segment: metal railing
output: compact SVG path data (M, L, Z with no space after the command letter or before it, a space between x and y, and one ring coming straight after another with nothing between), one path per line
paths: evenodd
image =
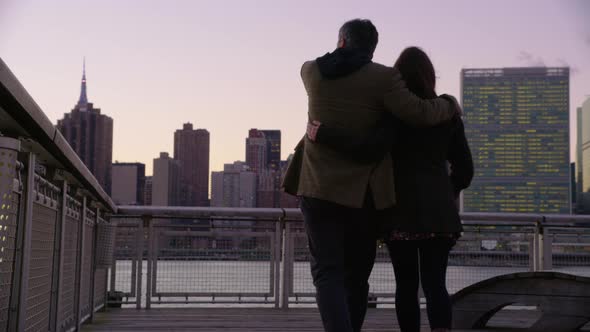
M3 62L0 59L0 331L78 331L81 324L92 319L94 313L106 305L107 268L95 265L95 254L105 240L97 241L97 224L108 222L104 214L116 212L116 207L86 167Z
M296 209L191 208L187 207L133 207L118 207L118 214L110 217L118 222L117 242L109 285L111 292L122 291L120 304L149 309L153 305L254 305L286 308L293 304L314 304L314 290L309 269L309 255L300 212ZM574 274L590 276L590 216L582 216L466 213L462 215L465 231L450 255L447 283L451 293L488 278L514 272L554 270ZM371 302L379 304L393 303L395 292L395 280L387 251L384 245L378 243L378 254L370 281Z
M2 211L0 215L0 246L1 300L0 331L68 331L77 329L84 321L91 320L94 312L106 305L106 268L100 269L94 266L95 250L100 244L95 241L97 223L104 222L104 212L86 196L75 195L75 187L64 180L57 186L35 171L37 165L35 153L27 153L28 160L22 163L22 183L18 175L11 179L12 189L8 195L0 194ZM5 150L0 147L0 155ZM20 163L15 157L14 162Z

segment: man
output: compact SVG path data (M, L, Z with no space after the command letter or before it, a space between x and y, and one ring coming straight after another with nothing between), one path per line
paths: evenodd
M369 287L368 280L374 263L376 247L377 211L395 205L394 182L390 154L386 155L381 161L371 164L356 162L320 144L315 144L305 137L300 143L287 172L283 186L287 192L301 196L301 203L311 256L311 271L316 289L316 298L324 328L327 332L360 332L366 311ZM407 90L398 70L371 62L378 39L377 29L369 20L356 19L346 23L340 28L337 49L313 61L306 62L301 68L301 76L308 95L308 114L310 122L316 120L329 126L345 128L361 136L373 130L385 112L390 112L407 123L416 126L432 126L451 119L456 111L454 98L450 97L431 100L421 100Z

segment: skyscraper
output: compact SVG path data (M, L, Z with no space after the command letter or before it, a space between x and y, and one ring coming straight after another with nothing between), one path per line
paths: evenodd
M280 201L281 159L281 134L280 130L259 130L254 128L249 130L248 136L246 139L246 162L252 172L254 172L258 175L257 194L257 207L279 207Z
M248 136L246 139L246 163L250 166L252 171L257 172L264 169L271 169L276 171L280 170L281 154L281 130L259 130L254 128L249 130Z
M145 180L144 195L143 204L147 206L153 205L152 204L152 188L153 180L152 176L146 176Z
M165 152L161 152L159 158L154 159L153 163L152 190L152 205L157 206L178 206L180 203L180 162L174 159L170 158L169 154Z
M182 129L176 131L174 135L174 158L180 162L182 183L181 188L181 200L179 203L184 206L209 206L209 168L210 134L206 129L198 129L194 130L192 123L185 123Z
M248 165L241 161L237 161L232 164L225 164L223 172L212 172L212 190L211 205L214 207L256 207L257 174L251 171Z
M576 151L577 185L577 212L583 214L590 214L590 98L588 98L581 107L577 109L577 144Z
M141 163L113 163L112 168L112 191L111 196L115 204L120 205L144 205L144 198L145 194L144 190L145 186L145 165Z
M279 207L280 199L279 183L280 179L280 170L266 169L264 170L258 171L257 199L256 206L259 207L264 207L268 208Z
M261 130L267 142L266 164L268 168L276 171L280 170L281 156L281 130Z
M92 103L88 102L85 69L84 65L81 87L80 97L77 103L70 113L66 113L63 119L58 120L57 127L66 140L84 163L93 174L107 193L111 194L111 173L113 134L113 119L103 114L102 115L100 109L94 107Z
M265 137L264 133L256 129L250 129L248 137L246 139L246 163L249 167L251 171L256 173L267 168L268 146L268 142Z
M462 69L462 96L466 134L473 154L475 176L470 188L464 192L464 212L526 212L549 213L570 213L571 208L570 191L569 130L569 68L499 68L495 69Z

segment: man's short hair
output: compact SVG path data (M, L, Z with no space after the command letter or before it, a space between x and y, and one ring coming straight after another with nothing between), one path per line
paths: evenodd
M366 19L353 19L343 24L339 31L339 38L345 41L344 47L362 50L372 55L376 48L378 41L378 33L376 28L370 20Z

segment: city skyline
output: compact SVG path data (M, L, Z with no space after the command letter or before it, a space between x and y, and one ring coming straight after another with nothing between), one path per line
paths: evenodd
M310 1L282 4L262 0L256 7L244 3L146 2L141 6L125 1L84 4L68 1L52 3L4 0L0 4L0 54L54 123L69 108L77 93L82 59L86 54L89 84L88 95L110 116L115 119L113 160L146 163L146 174L152 174L151 161L161 151L173 151L173 140L170 133L187 121L199 128L207 128L211 134L211 171L221 170L226 162L242 159L244 134L251 128L276 128L282 130L282 160L286 159L304 132L306 118L306 97L298 75L301 63L334 49L338 27L349 18L365 17L373 20L380 31L380 40L375 57L376 61L390 65L405 46L416 45L423 47L432 58L439 77L438 92L460 95L459 77L461 68L516 67L531 65L570 66L572 72L570 117L572 145L575 141L575 110L590 92L587 84L590 80L590 26L584 17L590 10L590 3L582 1L537 1L478 3L456 1L444 4L423 2L402 5L394 2L376 1L366 4L333 2L321 4L332 10L311 10L318 5ZM92 13L94 21L110 24L87 24L87 13ZM416 23L420 16L429 22L420 27ZM43 57L38 56L38 49L43 49ZM404 15L395 14L403 7Z

